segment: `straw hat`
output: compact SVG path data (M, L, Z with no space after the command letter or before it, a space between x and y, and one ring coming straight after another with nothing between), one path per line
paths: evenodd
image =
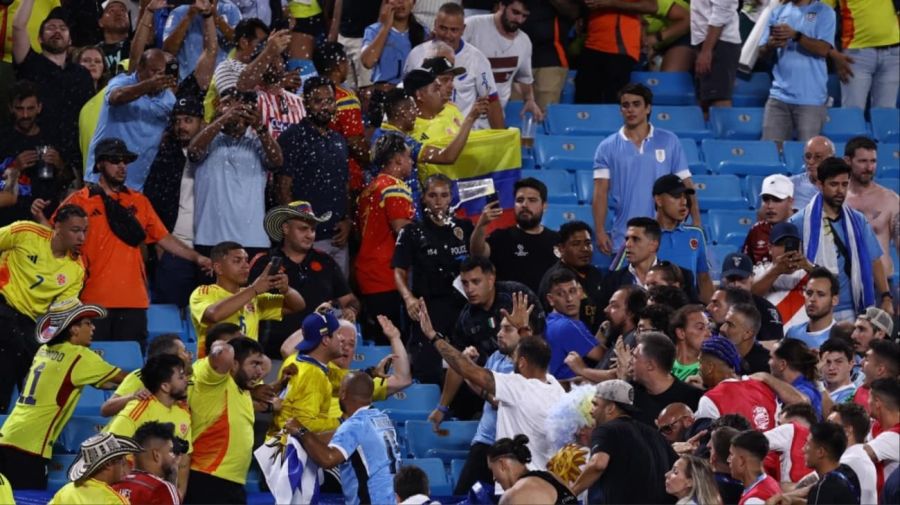
M68 477L71 481L76 482L90 477L107 462L119 456L142 452L142 447L133 439L108 433L100 433L89 438L81 444L79 453L69 468Z
M96 305L82 304L76 297L68 300L53 303L50 307L48 312L37 321L35 331L35 338L39 344L45 344L51 341L73 323L84 318L106 318L107 312L103 307Z
M332 216L332 212L328 211L317 217L308 201L295 201L286 205L275 207L270 210L265 217L264 222L264 228L271 239L277 242L283 240L282 224L287 221L293 219L301 219L307 221L318 223L322 223L328 221Z

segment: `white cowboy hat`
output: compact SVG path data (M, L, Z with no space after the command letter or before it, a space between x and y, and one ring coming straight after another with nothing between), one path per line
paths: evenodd
M37 321L35 331L35 338L39 344L45 344L51 341L75 321L86 318L105 318L108 312L102 307L97 305L83 304L76 298L53 303L50 307L48 312Z

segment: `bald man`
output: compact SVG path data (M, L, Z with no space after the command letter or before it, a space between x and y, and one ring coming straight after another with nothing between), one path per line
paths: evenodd
M670 443L682 442L686 440L686 435L694 420L694 415L692 410L684 403L672 403L663 409L656 418L656 425L660 432L666 439Z
M138 158L128 165L126 185L131 190L142 191L144 184L175 105L175 96L173 92L177 83L176 79L178 68L173 56L158 49L148 49L141 55L135 72L118 75L109 81L101 108L95 132L89 148L86 168L95 166L94 154L95 146L101 139L113 137L122 139L132 152L138 153ZM91 170L85 170L85 181L97 183L99 174Z
M803 209L809 202L819 191L817 177L817 172L819 164L825 159L829 157L835 156L835 149L833 144L827 137L821 136L815 136L808 140L804 148L804 173L798 174L791 176L791 181L794 185L794 192L793 196L795 209Z

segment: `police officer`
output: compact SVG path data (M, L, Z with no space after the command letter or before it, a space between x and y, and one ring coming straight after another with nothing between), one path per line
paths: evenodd
M424 299L435 329L449 335L466 300L453 286L453 281L459 273L459 264L469 255L468 246L473 229L471 221L454 219L450 212L452 181L443 174L435 174L426 179L423 189L422 207L424 218L405 225L398 236L392 263L397 287L403 299L410 319L417 320L419 299ZM422 334L418 324L413 324L410 339L407 345L413 365L413 377L423 383L441 384L442 378L442 358ZM410 269L412 280L410 284Z

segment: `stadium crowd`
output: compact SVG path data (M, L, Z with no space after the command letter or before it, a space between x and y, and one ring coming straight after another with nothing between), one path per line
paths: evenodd
M8 111L0 126L0 503L35 495L50 503L229 503L268 502L435 503L434 498L475 503L900 504L900 356L895 253L900 249L900 196L877 182L879 144L862 130L839 150L823 131L830 106L829 70L839 76L843 108L896 108L900 73L898 6L887 0L450 0L0 0L0 110ZM653 91L630 77L637 70L692 73L702 114L732 105L739 66L773 75L760 130L762 141L804 143L802 172L791 177L772 171L761 182L757 218L742 243L713 267L704 204L679 136L652 123ZM544 226L553 202L543 177L518 176L546 113L570 90L572 68L575 104L618 104L622 126L595 146L590 219ZM447 496L437 496L399 425L427 420L436 437L452 437L457 421L476 422ZM106 391L95 430L78 440L62 486L50 471L87 386ZM380 406L425 385L440 390L438 401L419 416ZM125 370L91 348L92 342L136 343L142 367ZM185 334L153 334L153 306L177 306L187 323ZM385 357L366 369L353 366L360 347L385 348ZM465 175L478 158L516 160L474 178ZM264 473L263 491L249 489L249 473Z

